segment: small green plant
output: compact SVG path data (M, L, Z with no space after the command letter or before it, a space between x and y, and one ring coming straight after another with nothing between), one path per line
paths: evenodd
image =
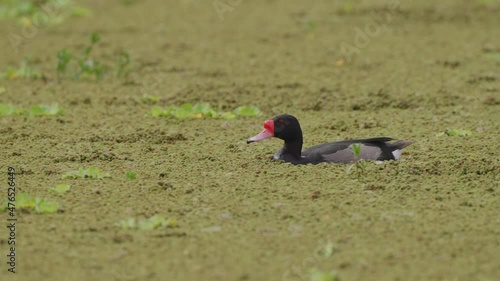
M71 171L67 173L62 176L63 179L98 179L109 178L110 174L102 172L101 172L99 168L94 167L90 167L87 169L80 169L75 171Z
M20 67L16 69L14 68L9 68L4 72L0 72L0 78L4 78L11 79L11 80L20 78L25 79L37 79L42 78L43 75L41 73L38 67L34 66L29 58L24 58L24 59L21 63Z
M60 108L58 104L46 105L36 105L32 106L29 110L25 110L18 108L11 104L0 104L0 116L19 115L25 114L32 117L45 116L55 116L62 115L64 112L62 108Z
M338 275L335 271L325 272L321 271L317 269L311 269L310 272L310 281L340 281L340 277Z
M14 105L10 104L4 104L0 103L0 116L6 116L15 115L19 115L24 113L24 110L16 107Z
M77 5L71 0L45 0L41 1L37 0L0 0L0 19L13 18L17 18L20 24L24 26L34 25L39 26L53 25L58 24L70 17L86 16L91 13L89 10ZM49 15L41 17L37 15ZM57 14L53 12L57 10Z
M259 108L258 108L254 106L239 106L233 111L235 115L240 116L246 116L250 117L263 115L262 114L262 113Z
M127 77L130 72L129 66L130 62L130 57L128 53L123 51L117 54L116 72L116 76L119 77Z
M123 229L147 230L151 230L160 228L175 227L177 226L177 221L171 218L167 219L160 215L155 215L147 219L139 220L132 218L128 218L115 223L115 225Z
M90 36L90 42L83 50L79 56L66 49L60 50L57 54L57 67L56 65L57 76L59 80L65 76L69 71L74 79L78 79L90 76L90 77L94 76L96 80L102 80L106 71L107 70L113 67L106 66L96 59L91 57L91 54L97 44L102 39L98 33L92 33ZM117 53L115 72L116 70L116 77L127 77L130 72L130 55L124 51Z
M64 112L59 106L58 104L54 104L50 105L35 105L30 108L27 112L30 116L34 117L41 116L53 116L62 115Z
M127 172L126 174L127 178L131 180L135 180L136 178L136 173L134 172Z
M56 67L58 79L61 79L66 73L71 62L74 61L78 65L79 69L72 74L75 79L80 79L82 75L87 75L94 76L96 80L102 80L104 73L104 66L98 61L89 57L94 47L101 39L99 33L92 33L90 37L90 42L83 50L80 56L75 55L65 48L57 53L57 67Z
M350 165L347 170L347 173L351 173L350 172L354 166L356 169L356 173L358 181L359 180L365 171L367 164L365 160L363 159L359 159L359 155L361 150L362 144L358 143L354 143L349 147L351 151L355 157L355 163Z
M70 190L71 186L67 184L60 184L54 187L50 187L49 190L54 193L59 194L63 194Z
M319 250L317 254L321 257L324 258L329 258L333 253L335 248L333 243L329 241L320 249Z
M22 209L26 210L40 214L51 214L57 212L59 207L57 203L48 201L48 200L40 198L36 198L32 197L26 192L21 192L16 195L15 205L16 209ZM7 209L8 203L6 200L3 206L3 209Z
M438 137L445 136L468 136L472 135L472 132L470 130L456 129L448 129L444 132L438 133L437 135Z
M82 58L78 59L78 63L80 67L80 71L79 75L83 73L87 73L91 75L94 74L97 80L101 80L104 71L103 67L99 61L93 60L89 58L91 52L94 47L94 45L98 43L101 39L100 35L97 33L92 33L90 37L90 44L85 47L82 53Z
M236 118L238 116L258 116L262 114L262 113L257 107L241 106L237 108L233 111L227 112L220 112L216 109L212 108L209 103L198 103L193 105L190 103L186 103L180 106L172 106L165 108L157 106L152 107L151 112L152 117L166 117L179 119L194 118L200 119L205 118L225 119L227 120Z
M63 74L64 74L72 58L72 53L67 50L68 49L63 49L57 53L57 68L56 66L57 75L58 79L60 79L62 75Z

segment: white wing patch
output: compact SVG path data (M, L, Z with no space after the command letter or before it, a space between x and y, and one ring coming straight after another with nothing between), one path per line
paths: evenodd
M397 150L392 151L393 157L394 155L395 160L399 160L401 155L402 150L401 149L397 149Z
M279 150L273 155L273 159L276 160L280 160L281 155L283 151L283 148Z

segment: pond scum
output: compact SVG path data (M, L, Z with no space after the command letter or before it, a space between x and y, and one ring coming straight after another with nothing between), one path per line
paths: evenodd
M14 266L5 255L1 262L0 280L311 280L318 281L381 280L478 281L499 280L499 158L498 139L500 127L498 59L500 54L498 4L494 1L322 1L309 4L300 0L248 1L206 1L140 1L0 0L0 29L6 33L0 45L0 171L15 167L15 211L0 197L2 218L16 212L16 228L0 230L0 240L9 247L6 255L14 254ZM397 161L359 161L349 164L292 165L269 160L283 142L272 138L250 148L245 140L263 127L261 122L284 112L299 117L304 131L304 147L338 140L390 136L413 141ZM17 240L14 252L8 242L12 232ZM352 154L359 154L358 147L352 146ZM350 45L347 56L341 47ZM4 271L15 267L16 275Z

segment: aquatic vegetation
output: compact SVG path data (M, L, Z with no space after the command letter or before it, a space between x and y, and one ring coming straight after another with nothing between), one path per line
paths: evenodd
M62 176L63 179L88 179L86 178L93 179L100 179L107 178L111 177L109 173L107 173L101 172L99 168L94 167L90 167L87 169L80 169L75 171L71 171L67 173Z
M130 62L130 56L128 52L122 51L117 54L116 71L116 77L127 77L130 72L130 66L129 68Z
M95 76L96 80L102 79L104 74L104 66L98 61L89 57L94 47L101 39L99 33L92 33L90 37L90 43L82 50L81 56L77 56L65 48L57 53L57 75L59 80L66 72L71 62L74 61L78 65L79 69L72 74L75 79L80 79L82 75L86 75Z
M57 67L56 67L58 78L65 72L68 65L72 58L72 53L65 49L63 49L57 53Z
M320 249L319 250L317 254L321 257L323 258L327 258L331 256L335 250L334 245L332 242L328 242Z
M233 111L227 112L220 112L216 109L211 107L211 105L207 103L197 103L193 105L190 103L186 103L180 106L172 106L164 108L157 106L152 107L151 112L152 117L166 117L179 119L192 118L198 118L196 119L206 118L225 119L227 120L236 118L238 116L258 116L262 114L259 108L251 106L241 106L237 108Z
M355 157L356 160L354 164L349 165L347 169L347 173L348 175L354 166L356 169L356 173L358 181L359 180L366 169L367 164L365 160L361 159L359 159L359 155L361 148L362 145L358 143L354 143L356 144L353 144L349 147L351 151Z
M94 76L95 80L101 80L104 78L104 74L109 70L114 68L116 73L117 78L129 76L130 70L130 55L124 51L117 53L116 63L116 67L106 66L98 60L90 56L97 43L102 39L98 33L92 33L90 36L90 42L83 50L79 56L66 49L60 50L57 54L57 64L56 68L57 72L57 76L59 80L68 73L75 79L79 79Z
M472 131L468 130L458 129L448 129L444 132L438 133L437 135L438 137L443 136L468 136L472 135Z
M259 108L252 106L239 106L233 111L235 115L240 116L258 116L262 115L262 113Z
M11 80L20 78L25 79L38 79L43 77L42 73L41 72L37 66L33 65L30 59L28 58L24 58L24 59L21 63L21 64L17 69L15 68L9 67L6 71L2 72L0 72L0 78L2 78L11 79Z
M77 5L71 0L49 0L45 1L27 0L2 0L0 7L0 19L15 18L19 20L19 24L25 26L29 26L33 25L38 26L42 26L58 24L71 17L85 16L90 14L89 10Z
M335 271L325 272L321 271L317 269L314 269L310 270L310 281L339 281L341 280L337 273Z
M62 115L64 112L62 108L60 108L58 104L46 105L36 105L32 106L29 110L25 110L21 108L18 108L11 104L0 104L0 116L19 115L27 115L32 117L47 116L55 116Z
M51 187L48 189L52 192L59 194L63 194L70 190L71 188L71 186L67 184L60 184L54 187Z
M127 172L126 175L128 179L132 180L136 179L136 173L134 172Z
M57 212L59 207L57 203L49 201L45 199L36 197L31 197L27 192L21 192L16 195L15 206L16 209L22 209L26 210L40 214L51 214ZM3 204L2 209L7 209L7 201Z
M161 228L173 227L177 226L177 221L171 218L167 219L160 215L155 215L147 219L139 220L132 218L128 218L115 223L115 225L123 229L151 230Z
M65 112L60 108L58 104L53 104L51 105L35 105L33 106L27 111L28 115L33 117L40 116L54 116L61 115Z
M6 37L9 32L23 33L14 20L1 21L5 33L0 71L19 66L25 54L30 54L47 79L2 79L0 85L7 88L0 101L27 110L34 105L58 103L65 115L53 117L0 116L0 133L3 195L7 193L8 166L16 169L16 190L60 204L55 214L40 215L26 210L16 210L16 274L60 281L83 275L88 279L134 280L155 279L228 279L309 281L332 277L325 273L335 270L342 281L400 279L435 281L495 280L500 273L498 247L500 219L498 207L500 172L498 145L500 92L500 69L495 61L487 59L485 48L500 49L500 40L494 34L496 8L478 6L474 1L317 1L312 6L300 1L242 1L221 23L211 4L188 0L166 2L134 0L136 6L124 7L121 1L74 1L96 10L95 18L69 19L55 27L41 28L15 52ZM248 146L245 139L263 131L263 121L283 112L298 115L303 131L303 148L335 141L384 136L416 141L402 152L401 161L386 161L379 165L369 160L359 181L354 166L348 175L345 170L356 160L346 144L349 164L292 165L269 160L284 143L276 137ZM72 60L59 84L56 75L56 52L65 48L80 57L93 31L102 35L89 56L115 68L119 49L129 51L131 72L127 78L116 78L116 69L105 68L102 81L84 75L77 81L70 75L80 66ZM149 116L152 107L185 104L207 102L220 112L232 111L240 105L258 106L264 114L259 117L237 117L232 120L206 118L198 119ZM64 173L95 165L112 178L96 179L60 179ZM178 226L139 231L137 223L154 215L177 219ZM354 46L367 45L348 62L339 48L344 41ZM435 136L447 129L471 129L472 136ZM0 238L5 249L9 240L5 210ZM72 188L61 196L48 189L60 184L70 184ZM114 224L129 217L135 227L124 229ZM354 5L351 14L338 14L344 2ZM461 62L455 69L435 63L448 60ZM3 250L2 268L7 267L9 250ZM143 95L156 95L158 101L142 102ZM400 2L398 13L387 13L388 7ZM316 21L315 30L307 29L307 19ZM136 172L136 180L129 180L126 172Z
M20 108L18 108L11 104L6 104L0 103L0 116L6 116L15 115L19 115L24 113L24 110Z

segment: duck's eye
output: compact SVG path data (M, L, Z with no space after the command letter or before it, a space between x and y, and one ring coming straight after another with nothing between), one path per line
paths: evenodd
M279 119L278 122L279 124L283 124L284 122L284 120L283 119Z

